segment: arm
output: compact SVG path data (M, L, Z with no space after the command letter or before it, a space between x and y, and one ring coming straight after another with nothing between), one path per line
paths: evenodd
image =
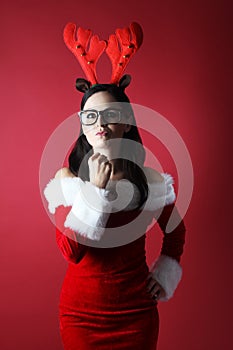
M163 255L169 256L170 258L174 259L178 262L180 262L181 256L183 254L183 250L185 241L185 234L186 230L183 219L181 220L179 224L173 231L169 233L165 233L166 226L169 219L173 210L174 210L176 217L180 217L177 209L174 204L170 204L170 205L165 206L162 212L157 221L164 235L163 238L163 242L161 252L162 256Z
M163 240L162 248L159 256L157 260L153 262L150 268L150 275L162 288L159 299L165 301L171 298L181 279L182 275L182 269L179 263L182 254L185 241L185 236L186 228L182 219L179 224L172 232L168 233L165 232L166 226L171 214L174 209L176 215L179 215L174 203L164 207L162 212L157 221L164 235Z
M55 202L56 206L54 208L55 214L54 212L55 217L56 229L56 241L59 248L63 256L68 262L77 264L83 257L87 251L87 247L77 242L77 239L74 231L69 228L65 228L64 225L66 218L71 209L71 205L65 206L61 204ZM76 177L70 172L69 168L64 167L64 168L58 170L53 178L57 179L61 179L67 177L67 178ZM53 193L48 197L51 201L51 197L53 197L54 193L58 194L60 187L55 187ZM69 187L70 192L74 192L74 187Z
M48 202L48 209L51 214L61 213L61 209L57 210L59 206L63 206L63 216L62 228L62 232L67 229L66 233L70 234L73 230L73 237L76 232L79 235L92 240L100 240L100 239L104 232L107 221L111 211L112 203L108 200L111 196L110 191L99 187L87 181L85 182L76 176L72 176L67 168L63 168L58 171L53 179L51 179L44 189L44 193L45 197ZM66 210L68 206L70 210Z
M65 207L61 204L60 206L56 208L55 216L56 226L56 240L59 248L64 258L69 262L77 264L77 263L81 261L81 260L85 254L88 248L88 247L77 242L76 236L74 232L70 229L64 227L64 222L69 211L70 211L70 207Z

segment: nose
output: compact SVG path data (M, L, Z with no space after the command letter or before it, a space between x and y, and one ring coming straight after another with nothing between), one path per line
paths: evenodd
M104 120L102 113L99 113L96 123L96 126L101 126L107 124Z

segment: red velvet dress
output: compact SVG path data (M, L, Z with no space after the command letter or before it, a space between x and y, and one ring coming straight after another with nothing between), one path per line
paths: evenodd
M159 319L157 307L157 301L153 300L151 294L147 291L146 282L149 270L146 263L145 246L145 234L130 243L121 246L109 248L98 248L78 243L75 239L75 234L70 228L61 227L71 207L58 206L55 215L57 224L56 237L58 245L65 259L69 262L66 274L61 290L59 308L60 332L65 350L156 350L159 328ZM183 249L185 230L183 220L172 233L164 235L163 245L160 253L169 256L179 262ZM109 216L107 227L113 227L120 226L132 220L138 215L139 211L135 209L130 211L113 213ZM167 205L163 210L158 222L163 231L174 205ZM144 227L140 228L146 232L146 228L153 218L153 212L144 212Z

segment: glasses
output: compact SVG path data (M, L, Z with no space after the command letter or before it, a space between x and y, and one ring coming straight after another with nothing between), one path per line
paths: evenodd
M99 116L102 116L105 124L111 124L118 123L121 121L122 117L122 111L118 109L110 108L109 108L102 111L92 110L83 110L79 112L78 113L79 116L82 124L85 125L91 125L95 124Z

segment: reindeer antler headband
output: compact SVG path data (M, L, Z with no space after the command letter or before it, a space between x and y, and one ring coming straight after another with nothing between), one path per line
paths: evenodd
M75 56L79 62L88 80L82 79L83 78L77 79L77 83L76 86L79 91L85 92L92 86L90 85L98 84L98 80L96 74L96 65L98 60L105 50L112 64L112 75L110 83L121 86L123 89L129 85L131 78L129 75L122 76L125 69L133 55L135 54L141 45L143 40L143 32L141 27L137 22L132 22L129 27L121 29L116 29L115 34L111 34L108 41L102 40L101 41L97 35L92 36L92 31L84 29L80 27L77 28L75 24L69 22L64 29L64 41L67 46Z

